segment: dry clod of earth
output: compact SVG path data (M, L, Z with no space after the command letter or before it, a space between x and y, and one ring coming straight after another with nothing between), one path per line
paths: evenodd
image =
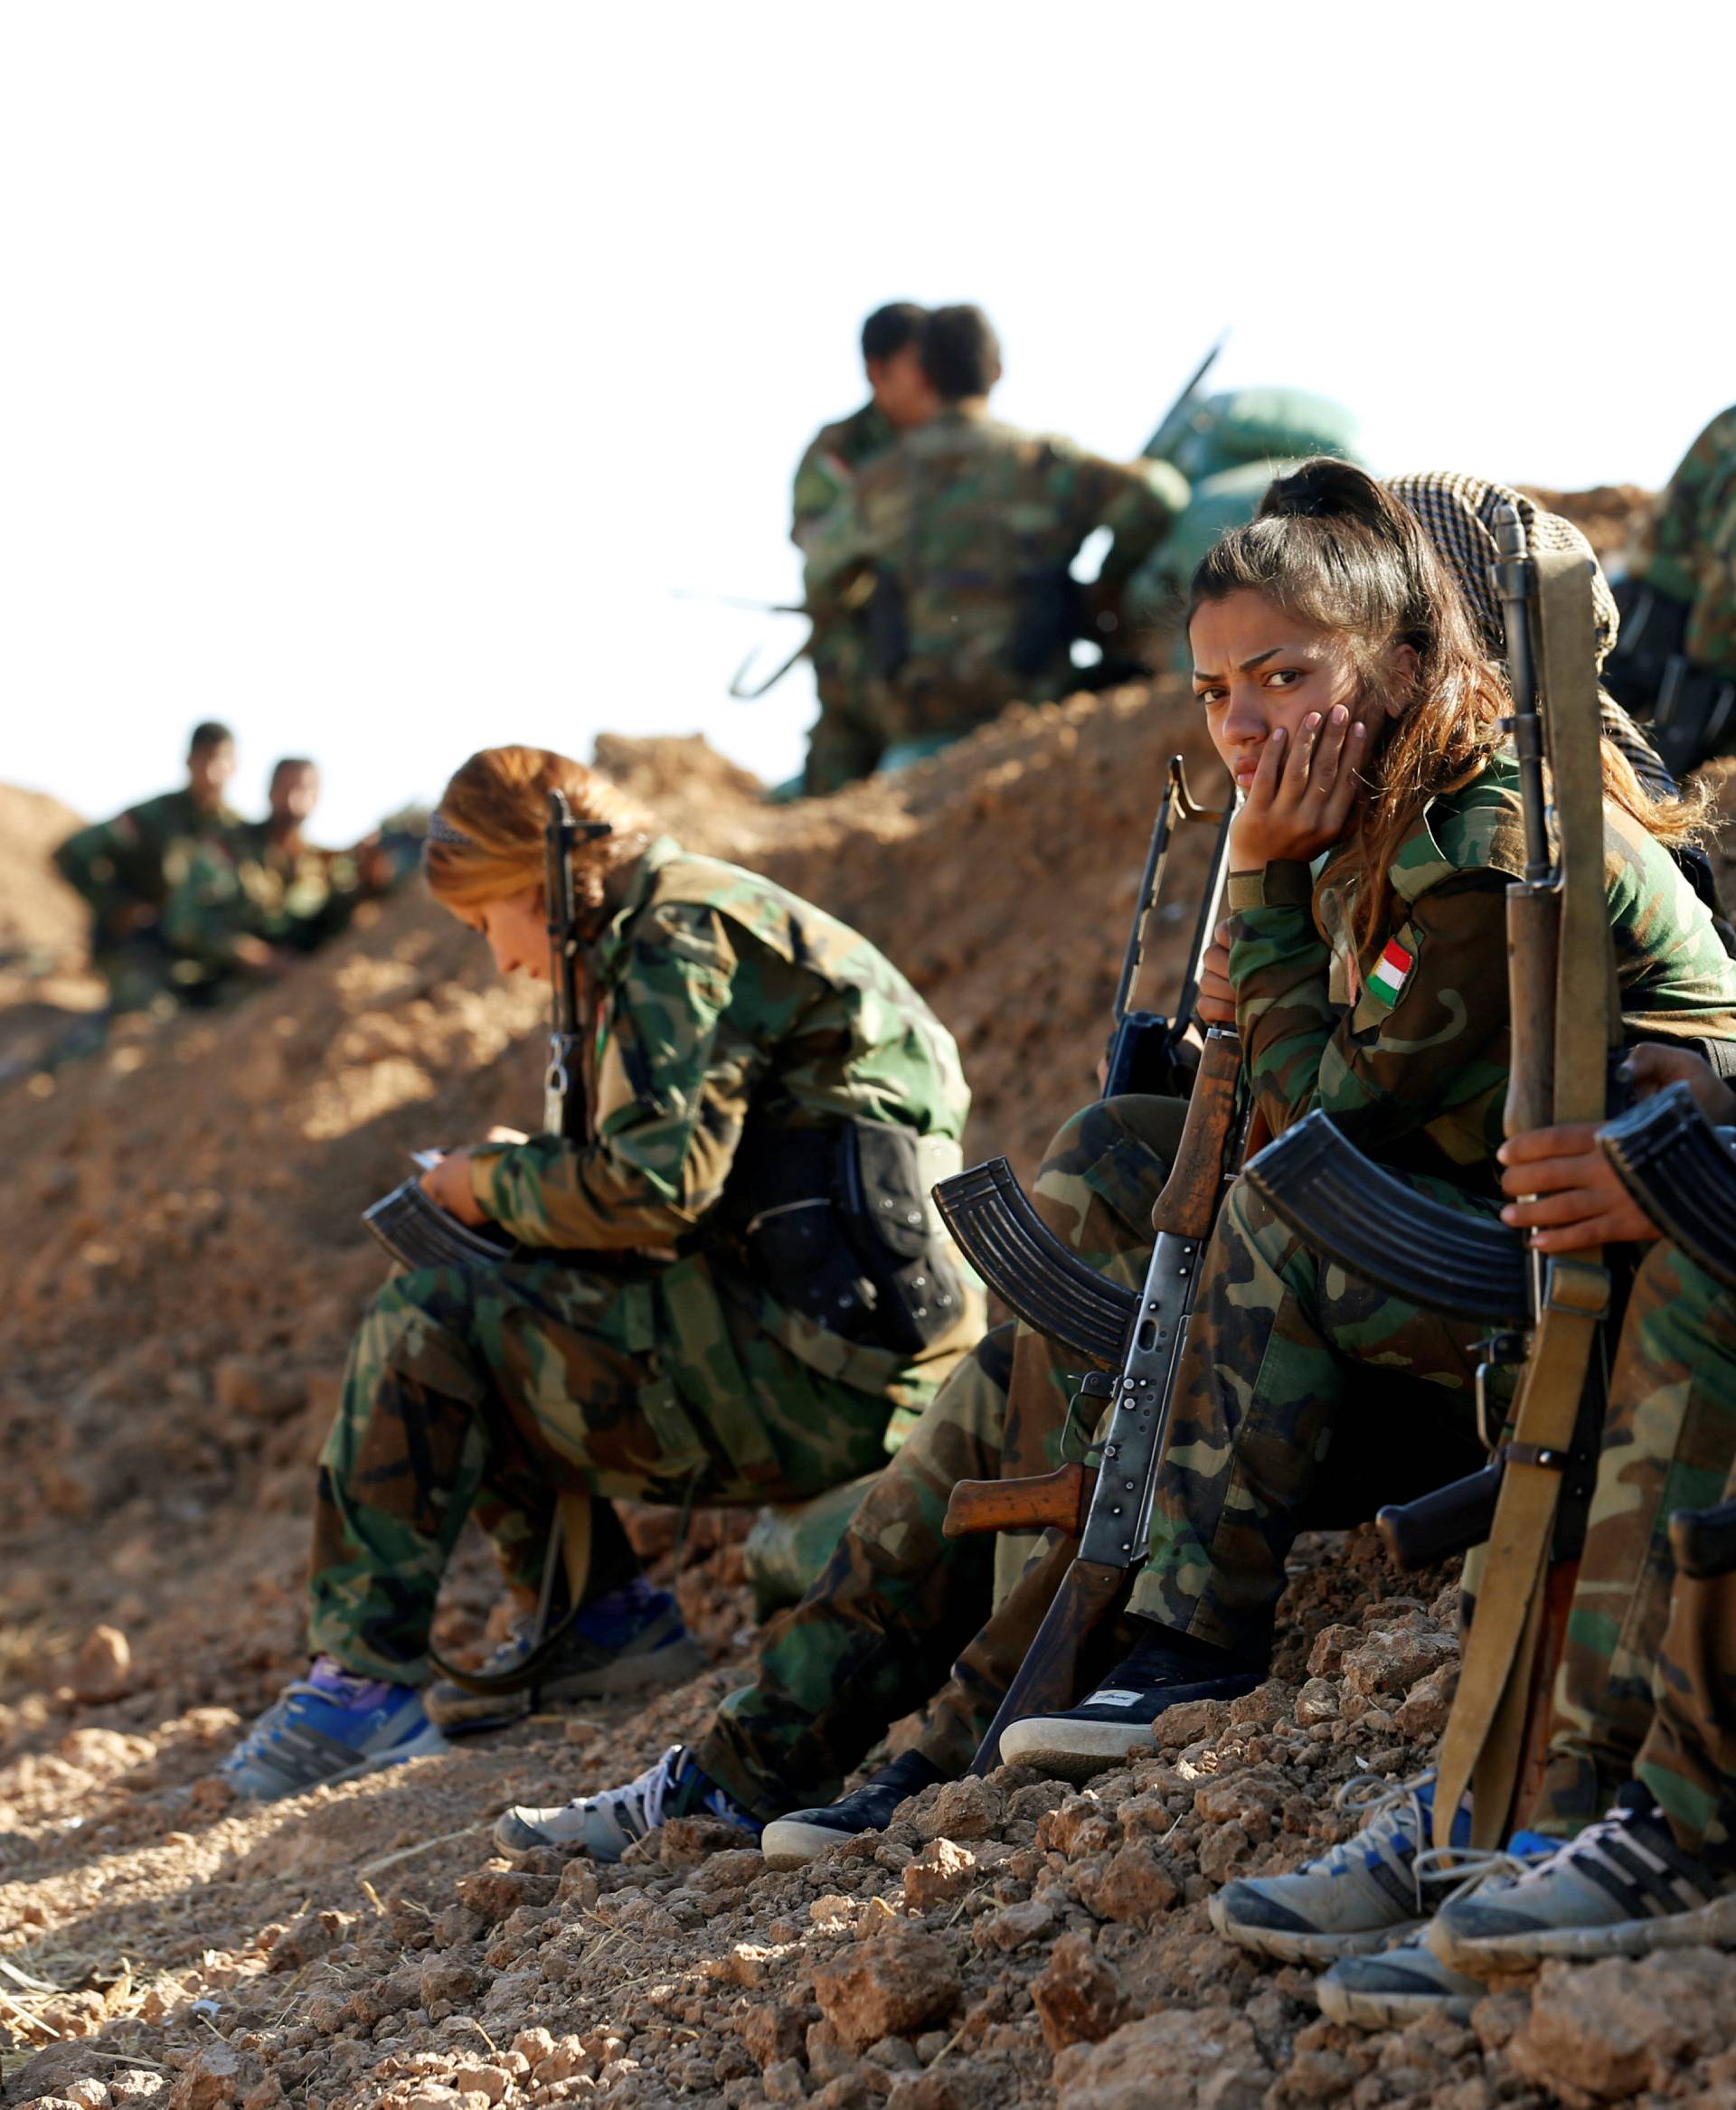
M711 1820L671 1823L613 1868L551 1850L511 1868L489 1851L495 1814L621 1781L698 1729L748 1661L741 1519L637 1514L631 1528L714 1659L684 1691L550 1719L279 1806L240 1805L209 1776L215 1757L300 1663L298 1593L313 1452L331 1412L349 1332L380 1271L355 1218L417 1144L474 1132L535 1104L539 995L492 983L475 946L423 901L405 897L246 1012L127 1037L46 1090L0 1094L0 1147L14 1174L0 1325L0 1527L12 1555L0 1583L0 2102L90 2110L410 2110L412 2105L792 2104L914 2110L1327 2105L1736 2105L1736 1961L1706 1951L1546 1971L1480 2003L1470 2023L1365 2033L1321 2021L1304 1971L1267 1966L1213 1936L1205 1901L1226 1877L1292 1866L1348 1832L1334 1793L1353 1779L1404 1776L1429 1762L1456 1669L1454 1578L1395 1574L1370 1532L1299 1544L1271 1679L1241 1701L1170 1710L1149 1752L1080 1792L1019 1769L925 1790L877 1834L782 1874ZM1206 766L1194 707L1172 689L1019 711L901 782L780 811L698 742L607 742L605 758L697 845L757 863L859 924L910 971L958 1035L978 1091L968 1148L1007 1152L1025 1173L1061 1118L1088 1095L1152 802L1169 751ZM480 1648L495 1601L486 1559L467 1542L440 1621L442 1648ZM1184 939L1184 912L1157 928L1157 986Z

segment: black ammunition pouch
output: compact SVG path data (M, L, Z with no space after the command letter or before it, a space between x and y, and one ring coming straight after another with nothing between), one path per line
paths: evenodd
M912 1131L894 1125L861 1121L811 1131L784 1130L744 1137L725 1201L723 1220L753 1279L781 1304L842 1337L910 1356L920 1355L956 1324L963 1308L964 1281L928 1192L929 1179L922 1142Z
M1066 661L1071 643L1086 633L1085 591L1064 566L1051 566L1022 572L1015 582L1014 622L1007 651L1008 669L1016 675L1032 676L1050 671L1058 661Z
M1107 1050L1105 1080L1101 1096L1106 1099L1131 1094L1188 1098L1199 1061L1199 1046L1176 1033L1172 1021L1161 1013L1130 1011L1118 1022Z
M876 569L873 589L867 601L864 619L870 666L874 676L888 681L894 679L906 663L910 651L909 620L903 588L895 576L883 566Z

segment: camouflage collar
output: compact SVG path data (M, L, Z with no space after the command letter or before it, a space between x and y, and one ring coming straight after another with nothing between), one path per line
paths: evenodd
M648 903L661 870L684 854L680 843L665 834L653 838L639 857L611 873L605 892L605 920L590 947L595 975L605 975L624 947L629 928Z
M1524 848L1516 760L1510 748L1493 753L1477 775L1457 790L1441 794L1429 801L1418 825L1394 858L1389 873L1394 894L1407 903L1457 872L1489 868L1509 878L1524 876Z

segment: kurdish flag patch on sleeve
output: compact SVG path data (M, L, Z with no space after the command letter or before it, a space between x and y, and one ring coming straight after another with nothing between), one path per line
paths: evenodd
M1388 942L1379 960L1368 976L1367 994L1383 1008L1390 1010L1396 1003L1414 966L1415 955L1394 939Z

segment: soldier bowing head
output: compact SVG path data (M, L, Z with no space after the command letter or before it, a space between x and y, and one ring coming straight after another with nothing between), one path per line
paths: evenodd
M607 824L611 833L577 844L572 854L574 900L581 923L598 920L610 874L640 858L649 839L651 818L626 792L588 767L544 749L516 745L480 750L466 762L449 781L431 821L423 860L430 891L456 918L485 937L501 974L522 971L546 982L550 975L545 859L549 792L563 791L581 835L587 824Z

